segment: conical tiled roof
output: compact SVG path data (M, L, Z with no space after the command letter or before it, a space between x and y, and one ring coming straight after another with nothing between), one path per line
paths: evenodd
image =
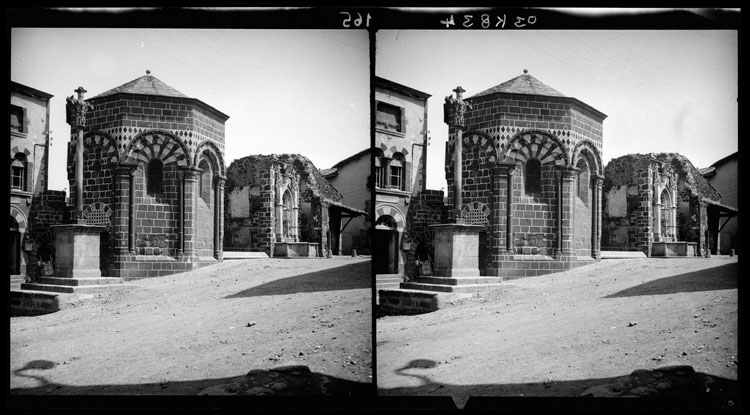
M529 74L527 70L524 70L524 74L474 95L471 98L497 93L510 93L547 96L562 97L566 97L563 94L548 86Z
M97 98L122 93L163 96L169 97L190 98L182 93L171 87L152 75L148 70L145 75L134 80L100 94L93 98Z

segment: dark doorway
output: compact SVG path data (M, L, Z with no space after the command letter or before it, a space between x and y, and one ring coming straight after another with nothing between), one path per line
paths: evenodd
M20 275L20 262L21 264L20 251L21 240L20 236L19 227L17 221L11 215L10 220L10 234L9 238L10 252L10 275Z
M376 274L395 274L399 273L398 266L398 232L395 220L389 216L383 216L376 221L375 231L373 260Z
M107 231L100 233L100 270L103 277L109 276L109 271L110 245L110 233Z

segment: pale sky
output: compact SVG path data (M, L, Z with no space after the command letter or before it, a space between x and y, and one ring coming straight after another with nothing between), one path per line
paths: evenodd
M468 97L523 74L523 70L564 95L576 98L607 114L604 124L603 163L628 153L676 152L685 156L698 168L707 167L719 159L738 151L738 36L736 31L662 30L542 30L454 31L389 30L376 32L376 75L430 94L428 120L431 140L428 149L427 188L438 190L446 186L444 168L444 148L449 129L443 122L443 100L459 85L465 89L464 97Z
M51 134L53 138L50 156L49 190L61 190L68 187L66 172L66 144L69 140L70 128L65 121L65 100L80 85L87 90L86 99L143 76L149 69L152 75L191 98L196 98L230 116L226 124L225 159L228 167L233 160L252 154L298 153L307 157L321 170L370 146L369 59L368 32L361 30L348 30L150 29L40 28L13 28L11 32L10 75L11 80L51 94Z

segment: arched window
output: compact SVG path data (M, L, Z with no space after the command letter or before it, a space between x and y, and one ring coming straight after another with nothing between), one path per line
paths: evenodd
M147 166L147 195L153 195L160 194L164 191L162 189L163 183L163 162L158 159L151 159Z
M201 171L199 178L199 182L200 196L206 204L210 204L211 193L211 189L212 183L211 184L212 174L211 169L209 164L204 158L199 164L199 168Z
M21 153L17 153L11 163L11 185L12 189L15 189L25 191L27 190L27 182L26 178L27 170L27 164L25 155Z
M399 153L394 153L393 158L389 164L389 169L390 175L389 180L390 188L401 190L405 190L405 179L404 175L405 167L404 157Z
M589 193L590 179L590 175L587 163L581 158L576 165L579 170L578 176L577 191L577 196L587 203Z
M282 199L283 208L283 212L282 233L285 238L291 237L291 229L292 225L293 211L292 198L289 190L284 192Z
M375 186L381 188L385 187L384 185L383 162L383 152L379 150L375 152L374 162L375 166Z
M526 162L525 171L525 194L540 193L541 191L541 164L539 160L535 159L531 159Z

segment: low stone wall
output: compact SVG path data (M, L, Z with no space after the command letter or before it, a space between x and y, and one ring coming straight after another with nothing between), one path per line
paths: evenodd
M28 292L20 291L10 291L9 301L10 311L10 316L34 316L52 313L60 310L59 294L49 293Z
M597 262L593 258L587 259L576 259L567 261L563 260L543 259L523 259L519 260L515 259L505 259L500 262L501 268L489 273L490 275L494 275L508 279L544 275L557 272L560 272L587 265Z
M182 260L177 260L173 258L164 256L144 255L137 255L135 256L130 256L125 260L116 261L117 266L113 273L115 277L123 278L123 280L130 280L170 275L190 271L201 267L218 263L219 261L214 258L204 260L202 259L196 262L190 262Z
M438 297L437 293L406 290L378 290L379 302L378 312L383 315L409 315L427 313L438 310Z

